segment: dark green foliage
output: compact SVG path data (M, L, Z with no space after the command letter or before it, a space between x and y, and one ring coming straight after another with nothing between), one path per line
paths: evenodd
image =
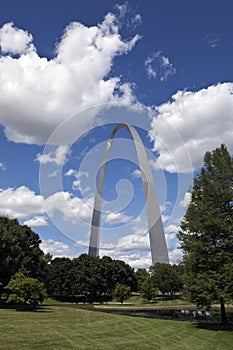
M222 322L227 322L225 311L224 303L233 299L233 209L233 160L224 145L211 152L207 152L204 158L204 165L199 174L194 180L191 202L188 208L181 226L182 230L178 235L184 255L185 275L185 286L190 291L192 301L201 306L209 307L213 303L220 303L222 311Z
M83 254L77 258L73 259L72 264L72 275L73 279L72 292L73 295L83 295L88 296L90 300L95 300L96 296L101 294L103 290L102 278L101 274L100 263L100 259L91 255Z
M113 291L117 283L123 284L129 286L132 291L135 291L137 287L137 281L135 275L134 269L127 264L123 261L119 260L112 260L111 268L112 278L112 291Z
M114 295L113 293L114 298L122 304L123 304L123 302L129 298L131 294L131 290L129 286L122 284L117 283L117 284L114 290Z
M141 286L141 291L140 295L141 295L143 299L149 302L155 299L157 293L157 289L155 288L154 287L152 279L149 275L144 281Z
M135 274L137 281L137 291L141 291L141 287L143 283L149 276L149 274L145 268L139 268L135 273Z
M67 258L63 257L65 258L57 258L53 259L47 267L46 286L49 294L52 295L61 297L62 296L66 296L71 295L72 275L72 263L71 259Z
M29 277L25 277L23 273L16 273L11 279L7 286L4 288L9 291L9 295L8 302L11 302L19 304L26 304L33 305L34 307L40 303L42 303L47 296L46 290L43 283L37 279Z
M182 278L183 270L181 265L172 265L164 263L156 263L155 265L150 268L150 269L152 276L152 280L155 287L163 294L168 294L173 295L176 293L180 293L183 288L183 280Z
M122 261L117 260L113 260L109 257L105 257L101 258L92 256L92 255L83 254L78 257L73 259L65 258L57 258L51 261L51 263L48 267L48 271L49 271L46 285L50 295L62 297L63 296L85 296L87 301L88 300L92 301L101 296L112 296L117 283L128 285L132 289L136 289L136 278L133 269L128 265Z
M45 273L46 262L44 259L44 254L39 245L41 242L38 235L32 231L29 227L19 225L18 220L12 220L6 217L0 217L0 282L2 282L4 287L8 283L13 275L19 271L23 273L27 276L42 279Z

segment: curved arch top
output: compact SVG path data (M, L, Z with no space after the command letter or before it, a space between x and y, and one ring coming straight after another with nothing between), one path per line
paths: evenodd
M100 226L102 206L102 201L104 186L104 182L108 157L114 136L115 136L119 129L124 128L128 130L133 140L136 151L140 169L144 194L146 209L148 227L150 244L152 261L153 266L156 262L165 263L169 263L168 254L165 238L159 205L156 194L154 182L149 162L143 143L136 129L131 125L121 123L116 126L112 132L108 141L107 142L102 162L99 173L92 217L90 240L89 249L89 254L96 256L100 255L99 254Z

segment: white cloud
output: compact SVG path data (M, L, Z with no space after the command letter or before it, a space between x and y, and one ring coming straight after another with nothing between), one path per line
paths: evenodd
M36 155L36 159L35 160L40 162L42 164L54 163L59 166L60 165L61 165L65 162L67 153L68 153L69 148L68 146L60 145L52 152L41 154L40 153ZM51 174L50 177L52 176Z
M49 253L54 257L52 258L59 257L68 257L72 258L72 248L68 245L63 242L59 241L56 241L52 239L48 239L50 240L43 240L41 244L40 245L41 249L43 250L45 254Z
M154 69L152 64L154 60L152 56L151 58L150 56L146 59L145 64L145 66L147 71L147 75L148 73L149 78L156 78L157 74L155 69Z
M24 54L31 51L35 49L32 43L33 37L32 39L32 35L28 33L28 32L18 28L14 27L13 23L12 22L10 23L6 23L0 30L0 44L1 50L3 53L20 54Z
M5 170L6 170L6 168L5 163L4 165L1 161L0 163L0 169Z
M26 225L32 227L46 226L48 225L47 220L48 219L43 216L36 216L28 220L26 220L24 221L24 225Z
M182 260L182 253L181 249L177 248L174 249L169 252L169 260L170 264L177 264L181 262Z
M158 115L152 120L150 135L154 142L154 149L159 155L158 161L161 169L171 172L176 172L185 173L192 172L193 168L198 169L202 164L204 155L206 151L210 151L218 147L224 142L232 154L233 152L233 83L221 83L196 92L186 91L179 91L172 97L172 101L157 107L157 111Z
M151 258L151 254L152 253L148 252L144 254L138 253L134 253L129 255L125 255L123 254L118 257L117 258L124 261L124 262L128 264L132 267L136 269L141 268L149 268L152 264Z
M176 69L170 61L168 57L164 56L161 51L157 51L157 52L147 57L144 64L149 78L155 78L153 79L159 78L161 82L163 82L167 80L169 76L173 75L176 73Z
M51 219L58 210L62 215L63 220L71 222L75 224L79 223L89 223L92 214L93 204L93 198L88 198L86 199L73 196L70 192L57 192L46 198L40 195L37 195L26 186L22 186L17 188L0 189L0 215L8 216L12 218L26 219L25 224L32 226L39 226L46 225L46 218L40 214L45 214L46 210Z
M177 234L179 231L180 227L173 224L171 224L166 227L165 226L164 233L165 231L165 236L168 248L169 250L172 246L173 248L174 243L173 240L176 239L177 235Z
M113 224L128 223L131 219L132 221L132 216L128 216L121 212L112 212L105 215L104 216L104 221L109 224Z
M191 200L192 194L190 192L186 192L184 197L183 200L180 201L179 204L180 207L187 208Z
M133 171L132 176L137 178L141 177L141 171L138 169L137 169Z
M142 18L140 14L136 14L132 19L131 24L133 27L134 28L142 22Z
M176 235L177 234L179 230L179 226L178 226L171 224L169 225L165 228L165 234L170 235L174 235L174 234Z
M220 41L218 36L211 36L207 35L204 40L207 44L209 47L214 48L219 45L219 41Z
M58 168L57 170L54 171L47 176L49 177L52 178L50 177L54 177L58 176L59 172Z
M116 4L115 7L117 11L118 9L119 14L119 18L122 23L129 29L132 31L141 23L142 19L140 14L135 14L135 11L129 6L128 2L126 2L122 4Z
M8 216L11 218L27 218L39 214L43 214L45 210L43 204L43 198L41 195L37 195L32 191L28 187L22 186L15 189L13 188L4 189L0 189L0 215Z
M82 188L81 183L81 178L84 177L88 178L89 176L90 175L86 172L82 171L77 171L73 169L69 169L65 174L65 176L73 176L75 179L72 186L73 190L78 190L82 191L82 193L89 191L89 187Z
M85 199L73 196L70 192L57 192L45 199L46 208L49 216L53 217L57 210L58 211L63 214L63 220L69 221L75 224L85 223L89 223L92 214L93 204L93 198L87 198Z
M0 123L4 125L6 134L9 139L16 142L44 144L53 131L65 120L72 115L76 115L75 123L66 130L60 133L56 142L62 144L65 138L70 138L77 130L81 133L95 124L95 118L98 112L110 103L115 104L121 103L126 106L130 105L135 101L130 84L126 83L122 84L119 77L110 77L109 74L111 70L114 58L119 55L126 54L133 48L139 39L137 34L130 40L124 41L119 33L119 24L113 14L108 13L101 24L90 27L74 22L67 26L61 39L56 48L56 56L50 60L45 57L40 57L31 43L33 37L25 31L14 27L8 23L1 28L1 40L2 50L19 53L19 57L12 57L8 55L2 56L0 62ZM89 109L85 116L76 114L98 104L98 108ZM16 35L20 37L19 41L15 40ZM8 40L11 34L12 39ZM7 41L10 47L6 46ZM30 45L30 50L26 48Z
M115 243L102 244L102 246L100 246L100 254L103 255L109 255L115 258L122 259L122 256L128 256L127 260L131 260L133 256L137 256L138 257L141 255L147 254L150 250L149 243L149 235L130 234L131 235L124 236L118 239L118 241L114 244ZM151 263L151 258L150 260L150 265Z
M135 218L135 220L134 218L132 222L136 224L138 224L142 222L142 218L139 216Z

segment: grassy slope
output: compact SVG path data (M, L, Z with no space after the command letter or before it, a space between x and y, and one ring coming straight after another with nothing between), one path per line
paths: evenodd
M233 337L233 332L227 331L217 331L202 329L198 328L196 324L183 322L138 318L116 315L107 314L74 308L55 306L44 311L32 312L17 312L13 310L4 310L0 309L0 335L1 333L0 349L9 350L61 350L84 349L109 350L114 349L119 350L123 349L144 350L148 349L171 350L195 349L222 350L232 349Z

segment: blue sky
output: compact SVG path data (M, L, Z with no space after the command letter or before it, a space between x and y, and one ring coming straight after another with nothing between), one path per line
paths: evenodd
M201 166L204 153L217 147L223 142L233 154L233 85L232 81L233 55L233 5L231 1L127 1L53 1L33 3L26 1L9 1L1 4L0 28L0 214L18 218L20 223L29 225L42 239L42 248L54 256L76 256L88 250L91 216L97 176L106 143L115 125L121 122L133 124L137 129L145 145L153 173L161 210L171 263L177 263L182 257L175 237L189 200L193 176ZM151 261L143 195L138 164L132 141L126 130L120 130L113 143L106 175L101 233L101 255L107 255L124 260L136 268L151 266Z

